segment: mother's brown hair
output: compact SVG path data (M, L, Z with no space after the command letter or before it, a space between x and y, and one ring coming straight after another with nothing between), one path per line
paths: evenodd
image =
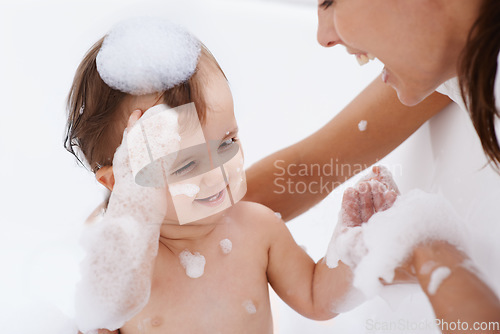
M466 46L461 56L458 73L463 100L468 107L469 113L482 145L490 163L500 172L500 149L495 130L495 118L500 116L499 112L496 108L494 87L497 69L497 60L500 49L500 0L484 0L481 7L479 17L475 22L469 34Z
M77 69L69 95L67 105L68 115L64 145L67 150L75 156L82 165L86 165L94 172L102 166L112 165L113 156L122 139L123 130L125 129L128 118L123 112L119 112L127 94L111 88L102 80L97 70L96 58L105 37L103 37L91 47ZM172 108L192 102L195 104L199 119L203 123L206 111L206 105L202 91L202 87L206 81L199 69L186 81L163 92L163 102ZM201 44L201 51L198 64L207 63L214 66L224 74L214 57L205 46Z

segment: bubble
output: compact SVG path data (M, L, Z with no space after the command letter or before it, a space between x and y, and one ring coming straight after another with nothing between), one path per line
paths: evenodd
M434 270L431 275L427 290L430 295L434 295L437 291L442 282L451 274L451 270L447 267L442 266L444 267L439 267Z
M198 252L192 253L188 250L183 250L179 256L181 264L186 271L186 275L192 278L197 278L201 277L204 273L204 269L206 262L205 257Z
M250 300L245 300L242 305L249 314L255 314L257 311L256 307L252 301Z
M232 242L228 239L224 239L220 241L220 245L221 249L224 254L229 254L231 252L232 248Z
M363 131L362 132L366 130L367 128L367 124L368 124L366 120L362 120L358 123L358 127L359 131Z
M164 91L176 85L189 79L195 71L201 49L199 41L183 28L164 19L156 18L135 18L120 22L114 26L105 38L96 59L97 69L104 82L110 87L120 91L134 95L140 95Z

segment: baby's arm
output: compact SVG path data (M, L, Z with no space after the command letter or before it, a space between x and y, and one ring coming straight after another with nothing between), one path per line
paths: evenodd
M113 158L114 186L107 209L100 220L86 226L82 234L81 243L87 254L81 264L81 279L77 287L75 302L77 325L82 332L90 332L98 328L117 329L139 312L146 304L149 298L154 261L156 257L161 223L165 215L166 205L165 191L161 188L143 187L136 184L129 159L128 144L125 131L124 139ZM129 129L138 118L139 114L135 111L130 117L128 127Z
M270 246L267 272L268 280L277 294L290 306L305 317L317 320L326 320L336 316L339 308L347 295L351 290L352 273L349 267L342 263L334 269L328 268L323 258L316 264L301 247L297 245L284 222L274 215L272 211L266 208L262 216L266 223L267 232L270 238Z
M274 289L282 299L298 312L307 317L318 320L322 320L331 318L358 305L364 300L364 296L352 286L353 275L350 267L341 261L338 261L338 265L334 268L328 266L324 257L317 264L296 244L287 228L280 219L279 223L269 224L273 229L273 239L269 254L268 279ZM360 225L368 221L374 213L385 210L393 204L399 191L385 168L374 167L372 173L361 182L355 190L351 188L346 191L343 197L341 217L338 228L347 229Z

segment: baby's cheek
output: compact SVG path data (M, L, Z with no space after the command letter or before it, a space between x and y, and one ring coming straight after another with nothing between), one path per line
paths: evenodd
M172 197L168 189L166 189L167 193L167 209L166 218L170 220L177 220L177 216L175 208Z
M234 202L238 201L243 197L246 192L246 177L245 172L243 166L243 160L241 150L234 158L224 165L224 167L228 176L228 180L229 186L231 190Z

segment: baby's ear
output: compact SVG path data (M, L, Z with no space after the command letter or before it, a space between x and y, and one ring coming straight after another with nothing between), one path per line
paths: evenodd
M113 171L113 167L111 166L103 166L97 171L95 175L98 182L105 186L108 190L112 191L114 186L115 181Z

